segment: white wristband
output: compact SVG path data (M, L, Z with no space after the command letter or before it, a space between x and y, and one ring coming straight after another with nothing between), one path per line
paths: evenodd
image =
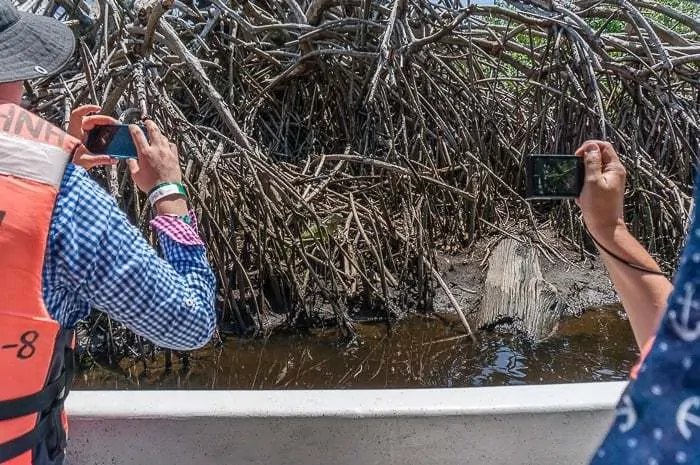
M155 189L149 194L148 199L152 207L154 207L156 202L160 200L165 197L176 194L182 195L186 195L184 188L181 184L169 183L160 186Z

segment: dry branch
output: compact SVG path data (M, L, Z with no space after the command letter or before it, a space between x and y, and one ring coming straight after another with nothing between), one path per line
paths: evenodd
M120 1L96 2L107 10L90 12L83 0L16 0L22 8L68 20L81 40L73 66L56 80L35 85L33 105L59 122L68 108L87 103L103 103L105 112L121 117L148 112L178 144L184 169L219 282L222 317L243 330L263 331L283 321L290 325L317 324L330 316L350 335L353 310L364 309L389 320L406 310L429 311L436 286L445 287L435 256L436 250L463 250L484 234L512 235L547 224L591 251L570 206L562 204L528 205L521 199L523 157L530 153L572 153L583 140L607 136L618 148L630 172L627 218L635 232L670 269L684 237L691 197L692 162L700 150L700 26L698 19L647 0L504 1L494 5L455 7L459 2L412 0L303 0L230 2L142 0L148 5L142 14ZM107 176L109 186L125 210L145 224L148 215L122 167Z

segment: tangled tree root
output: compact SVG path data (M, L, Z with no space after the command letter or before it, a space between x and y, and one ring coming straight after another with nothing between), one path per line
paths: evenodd
M73 65L57 79L33 84L32 105L48 117L61 122L77 104L98 103L105 113L127 120L150 114L178 144L185 176L220 284L222 316L242 329L261 331L280 318L291 325L312 324L322 308L331 311L335 322L349 334L354 330L349 310L368 307L389 318L407 309L430 310L434 289L441 282L434 251L464 249L486 232L527 231L537 243L539 226L548 223L585 250L579 219L570 204L531 205L521 198L523 157L529 153L572 153L585 138L609 139L617 146L629 170L628 218L634 230L671 267L683 238L690 205L692 158L700 152L700 23L697 9L688 3L687 13L647 0L503 1L493 5L475 5L443 0L249 0L138 0L130 7L122 0L97 0L91 8L84 0L19 0L21 9L59 17L71 24L80 40ZM121 166L104 174L106 187L142 226L150 213Z

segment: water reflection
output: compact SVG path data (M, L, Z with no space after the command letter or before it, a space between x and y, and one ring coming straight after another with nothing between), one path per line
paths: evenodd
M330 329L313 335L287 334L276 335L265 341L229 338L221 349L208 348L193 354L188 364L183 364L174 356L172 370L165 370L165 357L161 355L145 364L126 360L114 367L93 366L79 374L76 385L78 389L138 389L161 388L216 389L370 388L395 387L456 387L624 380L637 357L637 351L629 325L618 307L587 311L582 317L565 319L552 339L535 344L518 336L481 332L477 346L461 334L457 323L435 319L412 318L397 325L389 336L384 325L363 327L361 340L349 346L338 343L337 333Z

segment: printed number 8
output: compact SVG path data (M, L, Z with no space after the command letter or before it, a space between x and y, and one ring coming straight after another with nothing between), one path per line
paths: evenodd
M31 330L22 334L20 338L21 345L17 353L17 358L22 359L26 359L30 358L34 355L36 351L36 347L34 345L39 336L38 331Z

